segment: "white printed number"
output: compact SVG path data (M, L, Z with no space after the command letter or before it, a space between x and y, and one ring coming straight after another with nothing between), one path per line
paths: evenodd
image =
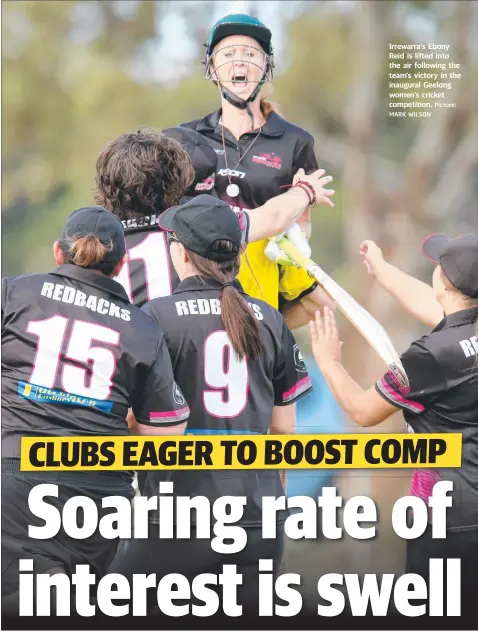
M169 262L168 257L168 248L166 240L166 233L162 232L154 232L149 234L135 246L128 250L128 261L139 260L143 262L147 301L164 296L169 296L172 292L172 287ZM129 265L127 261L116 279L124 288L131 302L133 302Z
M203 396L204 405L207 412L213 416L230 418L239 415L244 409L247 403L248 393L248 373L247 360L238 360L231 343L225 331L216 331L208 336L205 342L204 351L204 371L206 384L214 390L205 390Z
M112 349L93 345L93 341L118 346L120 335L117 331L94 323L74 320L68 344L63 356L61 371L62 387L67 392L99 400L105 400L111 395L112 380L116 367L116 359ZM56 315L48 319L28 322L27 332L38 337L37 348L33 370L29 379L30 383L47 388L54 388L60 367L60 358L62 354L62 347L69 321L66 317Z

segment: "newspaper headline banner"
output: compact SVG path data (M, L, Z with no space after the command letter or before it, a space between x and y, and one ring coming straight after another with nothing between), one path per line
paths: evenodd
M152 470L169 469L186 470L209 469L275 469L414 468L461 467L462 436L458 433L442 434L361 434L330 435L229 435L159 436L37 437L21 438L21 471L98 470Z

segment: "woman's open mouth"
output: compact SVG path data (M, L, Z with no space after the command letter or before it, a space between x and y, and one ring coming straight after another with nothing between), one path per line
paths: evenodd
M239 73L232 76L232 81L233 85L242 84L246 86L248 82L247 75Z

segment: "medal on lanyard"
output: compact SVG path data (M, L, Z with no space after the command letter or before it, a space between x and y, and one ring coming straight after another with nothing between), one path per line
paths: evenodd
M226 188L226 192L228 196L234 198L238 196L240 191L239 187L238 185L234 183L230 183Z
M229 183L226 189L226 193L230 198L235 198L239 195L240 191L238 184L232 183L230 173L228 173L228 179ZM259 130L259 131L245 151L232 171L235 171L247 153L260 135L262 130L262 125ZM221 124L222 141L223 145L225 165L228 172L230 172L227 161L227 154L225 144L224 133L224 129Z

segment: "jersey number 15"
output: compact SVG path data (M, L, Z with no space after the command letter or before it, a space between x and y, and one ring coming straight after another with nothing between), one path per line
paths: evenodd
M54 389L60 371L62 388L66 392L98 400L107 400L111 394L116 366L116 357L112 349L94 344L94 342L105 343L116 347L119 343L120 335L117 331L95 323L77 320L73 320L69 335L66 334L70 319L57 314L45 320L30 321L25 331L38 337L35 359L33 363L33 369L29 379L30 384ZM66 349L61 351L67 338Z

